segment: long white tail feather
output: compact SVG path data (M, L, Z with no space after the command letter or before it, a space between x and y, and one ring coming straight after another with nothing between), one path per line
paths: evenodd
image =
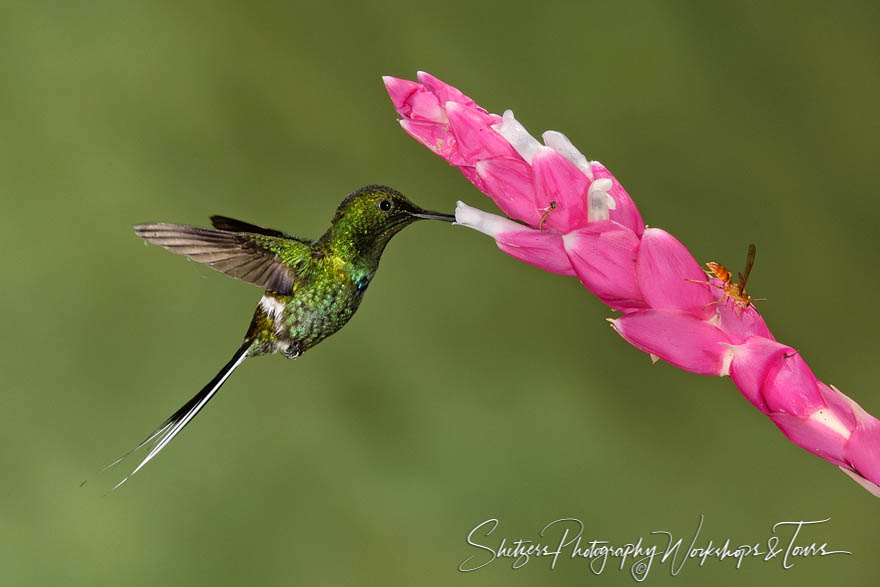
M141 448L152 443L149 452L137 466L109 491L114 491L120 487L164 449L205 406L221 387L232 373L247 357L251 342L249 341L241 346L233 357L211 382L176 412L148 437L134 448L104 468L106 470L116 465Z
M125 453L117 459L102 468L101 472L107 471L123 461L129 456L153 440L173 424L172 422L168 421L161 426L147 437L144 441Z

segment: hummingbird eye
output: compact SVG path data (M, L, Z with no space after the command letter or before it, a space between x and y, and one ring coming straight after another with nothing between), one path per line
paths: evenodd
M387 212L391 210L392 208L392 204L389 200L383 199L384 200L380 200L377 204L377 208L383 212Z

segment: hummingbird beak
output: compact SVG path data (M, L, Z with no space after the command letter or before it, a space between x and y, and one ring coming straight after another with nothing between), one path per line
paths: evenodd
M409 213L413 216L418 219L427 219L440 220L450 222L455 222L455 216L451 215L417 209L417 210Z

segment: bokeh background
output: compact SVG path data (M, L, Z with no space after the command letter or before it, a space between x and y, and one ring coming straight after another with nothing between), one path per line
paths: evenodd
M751 289L778 338L799 348L817 374L878 415L877 171L880 89L877 4L775 3L446 2L422 4L369 1L354 3L4 2L0 11L0 234L2 273L0 567L2 585L631 585L632 578L613 567L594 577L584 562L535 560L516 572L505 559L469 575L455 570L467 556L484 554L464 543L468 530L490 517L502 523L490 540L534 538L545 523L566 516L584 520L587 538L626 543L662 529L689 540L702 513L704 541L765 542L775 521L831 519L801 538L855 554L803 560L787 571L777 561L688 563L678 576L657 565L648 578L654 585L876 584L879 502L829 464L792 445L725 380L695 376L651 360L619 339L603 320L611 313L574 280L544 273L499 253L488 238L462 228L426 222L408 229L390 245L360 312L343 331L293 363L277 356L248 361L185 434L119 492L103 496L123 472L96 474L200 389L237 347L260 291L137 240L130 225L148 220L203 224L215 212L309 236L320 236L341 197L365 183L391 184L425 207L450 211L458 199L491 211L493 205L452 168L404 135L380 81L382 73L411 78L422 68L462 88L492 112L510 108L536 134L548 128L564 131L587 155L606 164L627 187L648 223L672 231L702 260L716 259L739 270L750 241L759 248Z

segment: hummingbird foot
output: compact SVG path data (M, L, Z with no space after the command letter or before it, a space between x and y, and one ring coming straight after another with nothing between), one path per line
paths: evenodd
M294 359L302 355L304 351L299 343L295 342L291 342L286 344L279 344L279 349L282 355L289 359Z

